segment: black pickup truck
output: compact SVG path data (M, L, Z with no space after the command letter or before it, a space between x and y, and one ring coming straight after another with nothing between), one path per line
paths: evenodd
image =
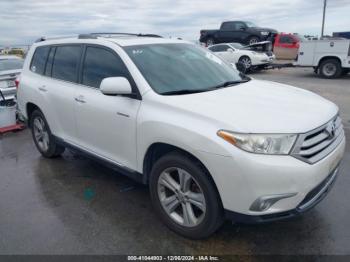
M200 30L200 42L204 43L208 46L219 43L225 43L236 42L247 45L262 41L269 41L273 42L275 36L278 32L274 29L266 28L261 28L257 26L251 22L243 21L227 21L222 23L219 30Z

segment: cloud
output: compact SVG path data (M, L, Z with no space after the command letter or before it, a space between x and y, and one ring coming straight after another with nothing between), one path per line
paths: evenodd
M177 36L192 40L198 39L200 29L218 28L221 22L225 20L250 20L259 25L274 28L283 32L298 32L304 34L320 34L323 0L313 0L309 1L301 0L218 0L214 1L200 0L129 0L125 1L111 0L92 1L88 0L65 0L57 1L33 0L1 0L0 5L0 45L23 44L29 44L41 36L64 35L93 32L132 32L155 33L167 36ZM350 30L349 26L350 0L328 0L328 6L326 20L326 33L330 34L334 31L341 31Z

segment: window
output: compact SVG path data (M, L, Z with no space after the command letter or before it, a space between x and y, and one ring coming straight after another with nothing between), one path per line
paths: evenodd
M83 68L82 77L82 84L93 87L99 88L100 84L104 78L111 77L125 77L129 79L127 69L121 59L113 52L102 48L96 47L87 47L86 52Z
M238 30L242 30L242 28L246 28L246 25L242 22L235 22L234 25L234 29L232 30L240 31Z
M242 28L246 28L246 27L245 23L241 22L227 22L223 23L221 28L222 30L231 31L238 31L242 29Z
M57 46L52 67L52 77L54 78L61 79L67 81L73 82L77 82L77 73L79 60L81 52L81 47L77 45L70 46Z
M221 29L222 30L227 30L225 31L234 30L234 23L232 22L226 22L222 24Z
M33 56L30 68L31 71L39 74L43 74L45 69L45 65L50 48L49 46L40 46L42 47L37 47Z
M47 76L51 76L52 70L52 66L54 55L56 48L54 47L53 46L50 50L47 61L45 71L45 75Z
M282 35L280 38L280 43L283 44L291 44L295 41L294 40L291 36L286 35Z
M14 58L15 59L0 59L0 71L11 70L22 69L23 65L23 61L22 59L18 59Z
M216 46L209 47L209 51L210 50L213 52L224 52L228 50L229 46L225 45L214 45Z

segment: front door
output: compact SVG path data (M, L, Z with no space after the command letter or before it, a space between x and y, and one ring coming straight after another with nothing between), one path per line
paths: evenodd
M132 83L131 77L126 67L121 59L113 50L97 46L85 46L84 55L80 78L80 84L77 89L75 100L76 104L77 131L79 136L79 145L91 152L106 159L130 168L135 169L136 163L136 124L137 116L141 101L134 98L122 96L109 96L102 94L99 88L101 82L104 78L116 76L125 77Z

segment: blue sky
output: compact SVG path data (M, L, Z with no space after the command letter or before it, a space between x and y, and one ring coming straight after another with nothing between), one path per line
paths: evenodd
M67 0L55 1L33 0L0 0L0 45L29 44L41 36L49 36L66 35L91 32L103 32L110 31L115 32L154 33L169 36L182 37L189 40L198 40L200 29L217 29L222 20L250 20L261 26L274 28L281 32L298 32L302 34L309 34L320 35L321 25L323 0L213 0L209 1L203 0L155 0L151 1L139 0L84 0ZM350 0L328 0L325 33L330 34L335 31L350 31Z

